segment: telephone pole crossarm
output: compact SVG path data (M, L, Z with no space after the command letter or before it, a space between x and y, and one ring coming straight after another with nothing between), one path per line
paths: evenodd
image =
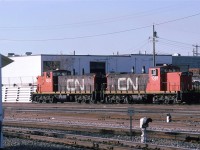
M192 46L196 48L194 49L193 50L193 56L199 56L198 48L200 47L200 46L196 44L197 45L194 45Z

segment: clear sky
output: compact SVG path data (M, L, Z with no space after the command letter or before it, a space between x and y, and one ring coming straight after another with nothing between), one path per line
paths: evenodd
M6 55L9 53L14 53L22 55L26 52L31 52L34 54L71 54L75 51L77 55L99 55L126 54L132 54L145 53L152 54L152 41L153 25L154 23L158 38L156 40L156 53L161 54L168 54L179 53L182 55L191 55L195 44L200 45L200 0L0 0L0 53Z

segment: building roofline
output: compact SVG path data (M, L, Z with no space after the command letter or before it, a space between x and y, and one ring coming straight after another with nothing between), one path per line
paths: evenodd
M126 54L110 55L81 55L65 54L32 54L30 55L17 55L9 56L9 58L16 57L24 57L39 56L73 56L77 57L75 56L80 57L90 56L93 57L124 57L139 56L152 56L152 54ZM173 55L165 55L163 54L159 55L159 54L155 56L171 56ZM176 57L178 56L173 56L175 57Z
M172 56L173 57L179 58L178 57L180 58L181 57L187 57L196 58L200 58L200 56Z

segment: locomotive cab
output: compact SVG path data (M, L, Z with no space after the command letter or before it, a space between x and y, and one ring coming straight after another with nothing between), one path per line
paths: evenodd
M181 91L192 90L192 73L188 72L180 72L180 68L176 66L172 66L170 65L168 66L164 66L152 68L149 69L149 81L147 87L147 91Z
M58 89L58 76L63 76L70 75L71 73L70 71L64 70L55 70L51 71L43 72L43 75L42 76L38 76L37 79L37 92L41 93L42 92L50 92L57 91Z
M173 101L173 103L179 101L183 101L184 96L188 91L192 90L192 73L190 72L181 72L179 67L170 65L166 66L162 66L151 68L149 70L149 81L147 85L147 92L149 92L155 95L153 101L157 101L155 100L162 101Z

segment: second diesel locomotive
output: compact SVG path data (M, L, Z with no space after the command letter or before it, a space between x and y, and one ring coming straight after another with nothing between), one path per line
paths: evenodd
M44 72L42 76L37 76L37 88L36 92L32 93L32 102L44 102L48 103L65 102L76 102L95 103L99 102L104 103L173 103L188 102L188 100L193 100L191 99L192 89L192 72L180 72L179 67L169 65L167 66L158 66L160 67L149 68L149 74L136 74L130 73L124 74L110 73L106 75L98 74L72 75L71 76L69 71L61 70L57 70L46 72Z

